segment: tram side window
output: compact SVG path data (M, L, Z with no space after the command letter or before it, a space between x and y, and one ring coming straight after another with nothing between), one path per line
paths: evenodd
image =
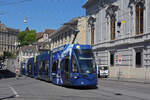
M29 64L29 72L32 72L32 66L33 65Z
M64 64L65 68L65 71L68 72L69 72L69 57L67 57L69 56L65 57L65 66Z
M42 63L44 63L46 73L48 76L48 60L46 60Z
M45 69L46 65L45 67L45 61L42 61L42 72L45 72Z
M63 67L63 63L64 64L62 60L60 63L60 69L64 68Z
M43 66L41 61L40 64L40 75L42 75L42 66Z
M52 72L55 72L56 73L58 66L58 61L55 61L53 64L52 68Z
M77 65L75 58L72 56L72 63L71 61L72 65L71 63L72 67L71 70L73 73L77 73L78 72Z
M36 67L37 69L37 65L38 64L34 63L34 70L35 74L37 71Z
M45 61L41 61L40 66L40 71L45 72L47 72L48 68L48 60L43 60Z

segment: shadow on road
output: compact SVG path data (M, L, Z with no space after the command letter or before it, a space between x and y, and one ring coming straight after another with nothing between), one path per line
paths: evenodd
M11 96L2 98L0 98L0 100L5 100L15 98L17 97L14 95Z
M7 69L5 70L0 70L0 79L7 78L11 78L16 77L16 74L12 72Z
M68 86L64 86L67 88L72 89L85 90L89 90L98 89L98 87L97 86L93 86L81 87L76 87Z

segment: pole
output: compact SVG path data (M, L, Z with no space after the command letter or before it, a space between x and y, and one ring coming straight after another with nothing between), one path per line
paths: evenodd
M75 31L75 35L73 39L72 44L74 44L76 38L79 31Z

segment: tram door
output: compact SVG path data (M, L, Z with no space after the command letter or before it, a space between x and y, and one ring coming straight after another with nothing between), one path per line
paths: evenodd
M69 75L69 56L67 56L65 57L64 70L65 82L65 84L69 84L70 83L69 80L70 76Z
M31 78L32 74L32 66L31 62L28 66L28 74Z
M37 70L37 63L35 61L34 66L34 74L36 78L38 73Z

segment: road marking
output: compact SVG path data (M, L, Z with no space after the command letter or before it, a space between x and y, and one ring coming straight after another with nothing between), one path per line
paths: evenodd
M14 88L9 85L8 85L12 92L14 93L15 97L19 97L18 93L16 92Z

